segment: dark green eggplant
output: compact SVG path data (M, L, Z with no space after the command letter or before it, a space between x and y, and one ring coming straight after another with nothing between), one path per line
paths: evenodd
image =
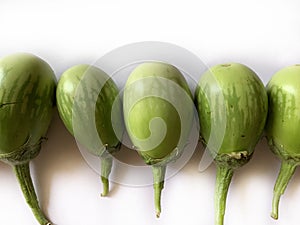
M43 213L39 206L30 174L29 162L38 155L41 148L41 143L45 140L45 136L51 121L55 99L56 78L53 71L47 63L34 55L23 53L6 56L0 60L0 154L0 159L4 161L12 166L17 177L26 200L33 212L36 218L41 225L49 225L50 223Z

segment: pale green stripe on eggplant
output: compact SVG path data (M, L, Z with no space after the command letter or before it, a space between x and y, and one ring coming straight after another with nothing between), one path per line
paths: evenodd
M268 84L267 87L269 98L270 109L268 121L266 128L267 135L269 140L272 139L274 143L277 142L277 148L282 155L287 154L293 157L300 157L300 143L299 139L300 127L296 124L300 124L300 95L299 90L300 86L299 84L300 80L299 76L300 72L300 66L295 66L295 68L288 67L276 73L272 78Z
M266 129L266 133L269 145L274 154L278 156L281 160L281 166L279 174L274 187L272 207L271 215L274 219L278 219L278 213L279 201L295 171L296 167L300 164L300 141L299 137L300 127L300 65L294 65L282 69L273 75L267 86L269 101L269 114Z
M57 90L57 96L58 108L60 115L71 134L76 136L75 138L92 153L96 155L101 155L104 150L104 144L106 144L110 147L114 147L118 146L120 141L116 135L111 123L111 109L114 101L119 101L118 92L119 92L117 87L109 76L99 69L95 67L87 65L77 65L64 72L60 79ZM97 133L97 137L94 136L94 131L91 122L96 124ZM80 126L75 125L75 121L80 122ZM118 120L121 120L121 111L119 114ZM120 111L122 106L115 108ZM90 121L91 117L95 119L95 121ZM119 129L122 126L120 121ZM99 145L99 139L102 143ZM76 129L75 133L74 135L74 129Z
M110 77L103 71L93 66L83 64L71 67L62 74L58 84L57 93L57 105L60 116L66 127L78 142L86 148L90 153L100 157L101 161L101 178L103 185L103 191L102 196L107 196L109 189L109 182L108 178L112 167L112 156L111 154L119 150L121 145L120 140L123 130L121 108L121 103L118 95L119 91L116 85ZM121 134L117 134L113 128L111 114L112 116L112 107L116 100L116 107L114 113L117 126Z
M0 66L2 69L0 88L0 104L10 104L0 109L0 120L1 118L0 128L1 132L0 151L6 154L12 151L17 151L18 147L23 146L30 136L28 144L36 144L40 139L40 135L41 133L45 134L50 122L52 115L52 108L54 104L56 80L52 70L48 65L45 67L39 65L39 63L44 64L40 59L36 60L33 56L26 55L21 61L25 65L20 65L19 59L14 62L12 58L4 58L0 60Z
M35 217L41 225L49 225L51 224L40 208L30 175L29 165L29 161L37 156L41 148L41 144L50 124L55 103L55 99L56 77L50 66L44 61L33 55L24 53L11 55L0 59L0 139L0 159L5 162L13 166L17 178L21 187L23 194Z
M200 85L197 89L196 96L199 108L202 112L198 114L201 121L201 135L204 140L208 140L209 137L218 140L224 136L224 141L221 147L221 152L225 153L229 153L233 151L248 151L252 152L260 136L254 135L252 134L257 132L261 133L263 129L266 116L261 118L261 115L266 115L267 111L267 97L266 93L261 91L264 87L262 83L253 71L247 70L246 72L253 75L249 76L243 73L237 78L230 74L230 71L223 71L221 75L217 73L221 71L213 68L201 77ZM227 121L225 127L225 137L222 129L216 130L211 134L211 127L219 127L219 124L224 123L224 116L227 115ZM211 146L212 150L216 152L218 151L217 146ZM251 123L260 118L261 121L256 124ZM214 84L211 83L211 76L214 76ZM222 105L226 111L222 111ZM227 101L223 102L224 98Z
M226 203L226 199L231 179L235 170L248 162L251 158L256 144L261 137L267 116L268 104L266 91L264 86L255 73L247 67L241 64L233 63L229 64L223 64L213 67L200 78L199 84L196 90L196 105L199 115L200 129L200 133L202 140L207 146L215 160L217 168L217 174L215 194L215 225L223 225Z

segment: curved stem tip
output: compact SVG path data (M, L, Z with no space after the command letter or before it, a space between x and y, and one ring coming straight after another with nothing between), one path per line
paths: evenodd
M280 198L281 196L284 192L290 180L294 173L297 166L295 163L284 161L282 161L280 171L275 184L273 194L272 208L271 217L274 219L278 219L278 211Z

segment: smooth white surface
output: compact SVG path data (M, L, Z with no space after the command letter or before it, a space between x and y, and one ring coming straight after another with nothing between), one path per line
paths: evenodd
M92 63L104 54L113 49L132 42L153 40L169 42L188 49L196 54L209 66L233 61L246 64L256 71L265 83L269 80L272 74L283 67L300 62L300 1L240 1L236 0L222 1L213 0L209 1L123 1L119 0L105 1L88 0L80 1L71 0L67 1L15 1L1 0L0 5L0 56L21 51L31 52L45 59L54 69L58 77L67 68L79 63ZM91 170L80 155L75 142L56 115L48 134L49 140L43 146L41 153L32 163L32 173L41 205L55 225L96 225L100 224L115 225L160 225L212 225L214 221L213 197L215 177L215 169L214 164L201 174L197 170L201 155L201 146L184 169L166 183L162 199L163 210L160 219L155 218L152 196L153 192L152 187L137 188L113 184L111 196L107 198L100 198L101 184L98 175ZM270 153L264 139L258 146L251 162L236 172L229 191L224 225L252 224L299 225L300 193L300 173L296 172L281 200L279 220L275 221L270 218L272 191L279 167L279 161ZM37 224L26 204L10 167L0 163L0 225L30 225Z

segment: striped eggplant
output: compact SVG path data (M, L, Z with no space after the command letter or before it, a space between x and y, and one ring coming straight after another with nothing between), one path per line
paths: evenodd
M33 55L25 53L19 53L0 58L0 153L0 159L10 164L13 168L26 200L39 223L43 225L50 224L49 220L45 216L40 208L31 178L29 166L29 161L37 156L41 148L41 144L45 138L46 133L50 124L55 103L55 98L56 78L53 71L47 63L41 59Z
M119 140L122 134L123 127L122 122L121 103L119 97L119 90L114 82L105 72L94 66L82 64L71 67L61 75L58 83L56 95L57 99L57 105L60 116L66 127L79 143L85 147L91 153L100 157L101 163L101 178L103 185L103 189L102 196L106 196L109 191L109 183L108 179L112 166L112 156L111 154L119 150L121 145Z
M194 113L193 108L193 103L190 90L185 79L178 69L171 65L160 62L147 62L139 65L133 70L128 79L125 86L123 100L123 108L125 124L127 131L135 149L147 164L151 166L153 174L153 181L156 216L159 217L161 210L161 193L164 186L164 182L167 163L179 157L186 144L187 138L190 132Z
M215 196L215 225L222 225L224 218L227 192L235 169L240 167L249 161L253 153L254 149L262 134L264 128L267 115L268 104L266 91L264 85L255 73L249 68L244 65L235 63L216 65L202 75L197 88L195 101L199 116L201 138L213 157L217 167L216 189Z
M289 181L293 175L297 166L300 164L300 140L298 135L300 132L300 65L294 65L282 69L275 74L273 76L267 85L267 90L269 101L269 113L266 128L266 132L269 145L275 155L278 156L281 161L281 168L274 188L273 197L272 211L271 215L274 219L278 219L278 208L280 197L284 192L287 186Z

